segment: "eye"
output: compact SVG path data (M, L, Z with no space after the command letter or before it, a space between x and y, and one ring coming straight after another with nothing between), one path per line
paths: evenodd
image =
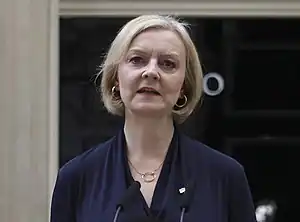
M174 61L170 60L163 60L161 66L162 64L163 68L170 70L177 68L176 67L176 63Z
M129 61L131 63L135 65L139 65L144 63L144 59L142 57L138 56L134 56L130 58Z

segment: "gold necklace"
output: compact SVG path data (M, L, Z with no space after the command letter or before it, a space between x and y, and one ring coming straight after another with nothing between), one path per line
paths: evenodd
M150 172L148 172L142 173L137 170L131 162L129 159L128 161L131 166L136 172L137 173L141 176L141 178L145 183L149 183L153 182L156 178L157 176L157 172L161 167L163 165L164 161L160 164L158 168Z

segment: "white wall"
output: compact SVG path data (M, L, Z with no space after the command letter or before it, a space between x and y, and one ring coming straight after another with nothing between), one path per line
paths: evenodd
M49 217L49 204L50 196L57 169L57 97L58 92L57 85L58 74L57 69L57 36L58 3L54 0L1 0L0 5L0 133L0 222L47 222Z

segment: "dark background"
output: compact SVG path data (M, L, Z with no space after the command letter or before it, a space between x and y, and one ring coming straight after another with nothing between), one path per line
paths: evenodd
M188 135L207 144L212 147L237 159L245 168L255 203L265 199L274 199L279 207L275 222L299 221L296 216L299 209L300 185L298 181L298 156L296 152L300 146L300 40L300 19L255 19L233 18L228 19L216 18L185 18L191 25L193 39L198 49L205 73L217 72L225 79L225 89L219 96L205 96L203 105L182 127ZM60 166L75 156L96 144L104 141L113 136L123 119L107 114L100 101L100 95L94 84L94 80L103 57L116 33L129 18L98 18L61 18L60 25ZM209 85L212 89L217 86L215 82L210 81Z

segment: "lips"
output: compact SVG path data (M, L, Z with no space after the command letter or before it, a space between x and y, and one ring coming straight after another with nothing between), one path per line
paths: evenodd
M137 92L138 93L148 93L158 95L160 95L160 93L156 90L154 88L148 87L144 87L140 88Z

